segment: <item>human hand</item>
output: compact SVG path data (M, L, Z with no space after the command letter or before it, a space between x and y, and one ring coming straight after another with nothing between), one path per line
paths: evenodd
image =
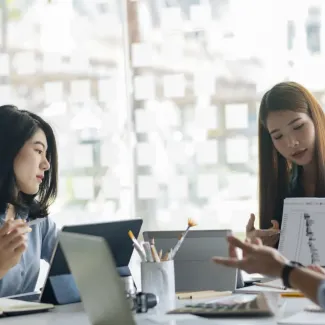
M9 219L4 223L0 229L0 279L14 266L19 263L21 256L27 247L27 241L26 234L31 232L31 228L27 225L25 221L20 219L15 220Z
M273 226L266 230L262 229L256 229L254 224L255 222L255 215L252 213L250 216L250 218L246 227L246 237L252 239L256 238L260 238L262 241L263 245L274 247L279 240L280 234L279 225L277 221L275 220L271 220L272 225Z
M325 269L321 267L322 266L315 264L311 264L313 265L308 265L307 268L320 274L325 275Z
M226 239L228 240L230 257L227 258L218 256L213 258L213 261L218 264L243 270L249 273L258 273L273 277L280 277L282 272L283 266L289 261L275 249L270 247L264 246L259 238L249 239L245 242L243 242L235 237L230 236ZM237 247L243 251L243 258L239 259L236 252Z

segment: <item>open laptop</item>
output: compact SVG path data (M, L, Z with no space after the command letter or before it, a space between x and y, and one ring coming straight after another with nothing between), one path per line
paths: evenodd
M133 219L129 220L117 221L102 223L87 224L68 226L64 226L60 232L78 233L83 234L103 237L111 248L116 267L118 272L122 277L131 275L128 265L130 261L133 250L133 244L128 235L128 231L132 230L133 234L138 237L143 221L140 219ZM80 298L79 292L72 276L61 247L59 240L53 253L48 272L44 285L41 292L35 292L12 296L8 298L30 301L34 301L55 304L63 304L79 302Z
M105 239L99 237L69 233L60 233L59 240L70 269L77 285L81 296L84 308L92 325L105 325L109 324L122 325L135 325L131 310L126 298L125 292L114 262L113 255Z
M175 286L177 292L201 291L206 290L229 291L234 291L235 289L244 285L241 273L235 269L227 268L223 266L214 264L211 260L213 256L228 256L228 245L225 237L231 234L231 230L193 230L188 233L181 247L174 258L175 272ZM176 245L179 236L181 231L149 231L143 233L144 240L149 241L154 238L156 247L158 251L161 249L165 252Z

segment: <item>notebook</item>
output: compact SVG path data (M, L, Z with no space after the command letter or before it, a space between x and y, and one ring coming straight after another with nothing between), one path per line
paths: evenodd
M325 223L325 198L289 198L284 200L284 204L280 239L278 248L280 252L290 260L299 262L305 265L316 264L325 265L325 239L324 235Z
M54 308L54 305L50 304L37 303L33 302L29 302L4 298L0 298L0 316L11 316L27 314L48 311Z

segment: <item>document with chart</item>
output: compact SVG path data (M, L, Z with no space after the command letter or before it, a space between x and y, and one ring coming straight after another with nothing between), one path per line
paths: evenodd
M279 251L290 260L299 262L305 265L316 264L325 265L325 198L289 198L284 200L283 214L279 247Z

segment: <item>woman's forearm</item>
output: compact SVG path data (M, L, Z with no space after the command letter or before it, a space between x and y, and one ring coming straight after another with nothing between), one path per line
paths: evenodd
M318 290L321 284L325 279L325 276L312 271L305 268L296 268L291 272L289 280L291 286L296 289L300 290L305 296L317 304L321 304L323 302L318 301ZM324 291L324 299L325 297L325 289ZM320 306L324 308L325 306Z

